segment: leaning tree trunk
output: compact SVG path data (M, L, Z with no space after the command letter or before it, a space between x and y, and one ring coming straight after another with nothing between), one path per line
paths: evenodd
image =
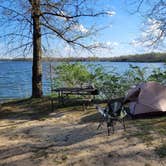
M33 58L32 75L32 97L35 98L40 98L42 95L42 67L41 60L42 56L41 45L41 35L40 18L40 0L33 0L32 5L32 10L33 28Z

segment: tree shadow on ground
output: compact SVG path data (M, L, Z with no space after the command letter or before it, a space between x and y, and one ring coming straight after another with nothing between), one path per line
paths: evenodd
M97 112L89 115L85 115L87 116L82 117L79 123L81 124L93 122L101 122L102 118L101 114Z
M61 148L65 148L66 149L62 152L69 153L74 153L72 152L78 153L79 151L90 150L94 150L98 148L98 144L96 143L91 144L93 145L81 145L82 142L92 139L98 136L98 135L102 136L103 133L100 132L96 130L96 126L92 125L93 124L85 125L81 125L75 126L75 124L71 124L62 126L57 124L56 126L54 125L45 125L26 127L20 129L16 129L12 131L6 133L4 136L8 137L10 136L12 138L17 139L16 135L17 136L23 135L26 139L26 143L21 143L6 147L7 146L1 146L0 149L0 161L4 161L9 159L11 158L18 157L18 159L11 163L20 163L23 161L19 161L19 157L17 156L23 156L25 155L22 160L27 160L32 161L42 157L47 158L48 153L49 154L57 154L59 150L61 152ZM115 143L120 140L124 138L124 136L121 136L111 140L103 141L102 144L108 144ZM36 141L30 141L29 138L36 140ZM26 157L26 155L28 156L30 153L30 157ZM9 161L7 165L11 164ZM74 145L75 147L69 148Z
M114 135L108 137L105 129L103 130L97 130L97 122L99 122L101 117L99 113L90 110L89 112L82 112L81 116L77 122L71 121L64 123L62 122L68 119L64 119L56 124L56 122L51 124L45 123L38 124L39 121L34 122L34 124L30 126L22 126L22 127L5 130L1 135L2 137L16 140L23 139L19 137L21 136L27 142L12 145L7 147L2 145L0 148L0 163L4 164L7 160L7 165L20 165L26 161L28 166L38 164L43 160L47 159L50 154L58 155L60 153L64 153L67 155L71 153L77 154L81 152L90 151L87 155L87 159L91 160L103 160L100 162L106 162L105 166L106 165L110 165L111 162L122 159L124 160L128 159L130 160L134 160L136 155L145 156L144 151L139 151L139 153L132 150L125 154L120 154L121 150L124 151L133 146L132 143L126 146L120 147L115 151L107 152L100 151L97 155L94 152L98 150L100 145L110 146L113 145L118 146L120 141L127 138L126 134ZM1 106L6 107L6 111L7 111L7 107L13 107L15 108L12 110L8 110L12 113L8 115L7 113L3 115L2 119L11 119L18 120L16 119L27 120L41 120L41 118L47 118L48 114L49 117L57 119L63 117L67 113L71 113L70 119L75 115L76 111L80 111L80 106L76 107L76 106L67 105L62 107L57 105L57 109L53 114L50 110L50 100L41 99L39 100L29 100L15 103L11 103ZM156 120L155 123L157 124L165 119L160 120ZM150 152L146 158L147 162L151 154ZM10 159L19 157L11 162ZM99 137L99 142L95 141ZM153 122L149 121L149 125ZM62 158L60 162L64 162ZM1 113L5 112L3 109ZM21 123L17 125L22 125ZM79 158L76 162L78 162Z
M53 111L52 108L51 101L49 97L43 97L45 98L37 99L30 99L32 98L21 100L13 101L2 104L0 110L0 118L1 120L6 119L15 120L39 120L39 119L47 117L51 112L58 112L59 109L63 109L64 111L64 113L69 111L76 110L83 110L82 107L83 103L80 101L76 101L70 102L63 104L59 104L57 100L58 99L54 99L54 107Z
M128 163L130 165L136 164L137 165L143 163L141 164L149 163L149 161L154 162L160 162L161 164L162 161L155 157L153 149L146 150L142 149L134 149L132 144L125 145L121 147L118 143L123 137L121 136L116 138L105 141L104 141L100 144L105 145L110 148L105 151L99 151L99 145L98 143L94 143L90 145L77 146L72 148L69 146L65 148L61 149L58 148L57 145L53 144L45 144L45 145L38 143L34 143L18 144L14 146L11 146L7 148L5 147L1 147L0 152L1 156L0 157L0 164L7 166L19 165L23 164L28 166L31 165L40 165L43 161L47 161L47 160L51 161L56 164L54 165L70 163L72 165L78 164L91 165L124 165L124 163ZM118 146L114 150L111 148L113 144ZM71 155L69 154L73 154L75 155L75 159L73 158L67 157ZM82 153L83 152L84 152L85 156L79 156L78 154ZM90 152L86 154L85 153L86 151ZM52 158L49 156L53 156Z

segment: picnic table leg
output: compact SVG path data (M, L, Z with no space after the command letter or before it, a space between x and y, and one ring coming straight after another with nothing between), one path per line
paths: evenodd
M63 99L62 93L60 90L58 93L58 102L59 104L63 104L63 100L62 97Z
M51 98L51 110L53 113L54 109L54 100L55 99Z
M86 106L84 102L83 103L83 111L86 111Z
M93 95L93 104L95 100L95 95Z
M60 105L61 99L61 95L59 90L58 95L58 102Z
M64 99L63 92L61 92L61 102L63 106L64 104Z

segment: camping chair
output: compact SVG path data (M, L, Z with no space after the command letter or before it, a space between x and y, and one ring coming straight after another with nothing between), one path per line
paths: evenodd
M107 107L105 108L101 108L100 106L96 106L96 108L102 116L102 119L100 123L99 124L97 129L99 129L104 123L105 121L107 125L107 129L108 135L110 135L110 131L112 128L112 132L113 134L115 130L114 125L116 122L120 122L123 126L123 129L126 130L124 119L127 114L124 107L122 102L116 101L112 102L109 102Z

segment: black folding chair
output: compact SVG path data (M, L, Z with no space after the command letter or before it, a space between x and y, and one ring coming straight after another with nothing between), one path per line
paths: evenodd
M106 122L108 135L110 135L110 133L111 129L113 134L115 130L115 127L114 126L116 122L120 122L123 126L123 129L126 130L125 124L125 120L124 119L127 114L122 102L117 101L111 102L113 101L109 102L106 108L101 108L100 106L96 106L96 108L100 113L102 115L102 119L100 123L99 124L97 129L99 129L104 123L105 122Z

